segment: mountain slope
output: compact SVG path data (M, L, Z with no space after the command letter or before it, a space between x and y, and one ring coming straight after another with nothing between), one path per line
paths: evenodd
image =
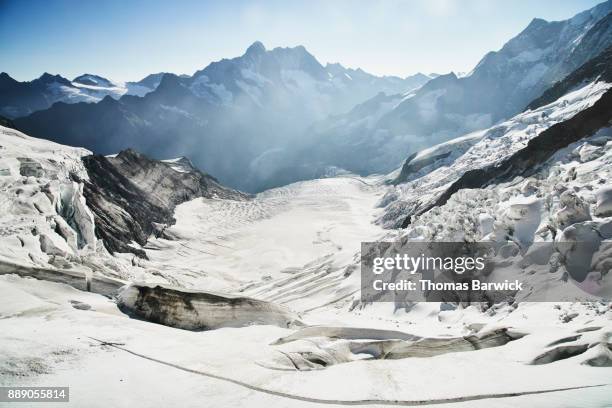
M152 232L161 235L165 227L174 223L173 215L175 206L198 197L243 200L248 196L222 186L212 177L192 167L188 170L184 167L179 170L166 162L153 160L132 150L126 150L113 157L94 155L84 157L83 161L89 180L82 180L76 176L72 177L83 185L83 195L94 215L97 236L104 241L106 248L111 252L131 252L141 256L147 256L137 245L144 246Z
M588 61L562 80L557 82L550 88L545 91L542 95L531 102L526 109L535 109L552 102L563 95L585 83L597 80L612 83L612 46L606 49L599 55Z
M199 406L203 395L212 406L360 406L444 404L489 407L498 403L511 406L610 405L610 386L601 380L610 375L610 305L605 302L554 301L557 290L572 290L581 300L586 288L610 290L609 252L577 254L573 249L586 239L594 246L612 239L609 182L612 177L612 133L591 136L558 151L532 177L455 193L445 204L414 219L408 229L385 232L370 221L383 210L373 207L383 191L396 188L382 183L383 178L340 177L302 182L258 194L253 200L196 199L177 205L173 215L177 222L146 242L147 260L124 253L109 254L94 234L97 215L89 209L93 201L82 196L86 185L106 176L110 185L118 171L148 193L143 199L157 204L176 191L164 183L181 184L172 176L193 169L186 159L154 162L129 151L114 158L92 157L88 151L31 138L15 130L0 128L0 204L3 210L0 216L0 344L0 381L9 385L69 384L73 390L68 406L108 407L109 401L158 408L159 398L150 394L155 386L187 406ZM527 260L519 269L530 290L526 298L496 304L443 302L361 302L360 242L381 239L390 249L412 240L442 241L491 240L512 249L526 249L531 257L506 257L500 265ZM499 128L480 149L467 150L466 164L503 160L504 150L524 147L534 131L595 106L606 88L602 82L575 90L556 103L519 116L511 123L514 139ZM573 279L563 259L576 259L592 268L582 283ZM530 302L531 291L545 287L549 302ZM88 171L82 156L106 168L100 174ZM118 209L133 212L129 204L117 199ZM530 247L522 241L531 237L539 243ZM77 173L83 185L69 178ZM502 372L503 381L491 381ZM463 375L470 366L470 381ZM536 369L540 381L532 381Z
M610 106L609 50L587 62L551 88L529 105L530 109L508 120L488 129L465 137L466 144L460 149L453 149L454 140L431 149L429 154L420 154L408 159L395 182L400 184L383 201L386 207L386 213L380 220L384 225L397 227L409 225L413 218L443 204L460 189L481 187L498 178L524 176L523 172L534 169L556 151L578 140L589 136L612 120ZM420 156L430 161L421 162L422 166L416 166Z
M360 144L360 150L372 152L367 159L350 165L344 168L363 174L392 170L411 152L415 152L466 133L487 128L522 111L529 103L552 85L612 45L612 30L610 26L612 7L612 1L608 0L567 20L550 22L536 18L520 33L509 41L498 51L486 54L469 75L460 77L452 73L436 77L414 92L398 96L395 103L386 105L382 112L373 98L371 111L360 112L362 125L353 126L352 112L329 120L311 130L313 143L303 150L312 154L297 154L312 159L302 166L331 166L346 152L351 152L356 144ZM396 146L396 140L402 140L402 157L385 152L380 145Z

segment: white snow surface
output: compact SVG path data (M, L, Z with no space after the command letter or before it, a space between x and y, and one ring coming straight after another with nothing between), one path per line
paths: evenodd
M13 130L0 127L0 300L0 385L70 385L70 402L45 406L130 407L195 406L284 407L436 403L456 407L544 407L609 406L612 402L611 303L554 302L456 306L420 302L409 307L390 303L362 304L358 299L360 242L406 238L420 240L499 239L513 233L516 244L528 248L531 242L557 243L548 225L566 239L581 239L596 230L601 242L612 239L609 182L612 178L612 135L609 128L556 153L536 176L484 189L461 190L444 205L418 217L406 230L385 230L373 222L387 210L376 205L390 197L428 197L469 169L500 160L525 145L535 134L593 104L610 85L596 82L573 92L550 105L519 115L482 133L468 135L462 142L477 142L452 162L438 163L399 187L385 185L386 176L363 178L350 175L302 182L264 192L245 202L198 198L176 207L176 223L164 230L165 238L150 238L144 249L150 260L137 259L131 254L108 254L99 242L91 242L91 221L78 185L69 179L70 171L85 177L80 157L90 152L32 138ZM12 263L27 268L103 274L107 277L246 296L279 304L299 314L310 335L294 328L259 325L203 331L182 330L131 318L120 311L112 299L63 284L10 274ZM438 355L387 359L368 354L386 340L410 346L412 339L457 339L470 335L479 336L498 329L508 329L514 340L496 347L467 351L437 350ZM530 279L559 287L563 271L536 271ZM600 285L608 264L598 263L595 254L592 273L598 274L588 284ZM166 161L178 171L184 171L181 158ZM79 216L65 220L65 204ZM295 341L277 342L292 335ZM571 247L578 257L582 248ZM76 221L80 235L72 226Z

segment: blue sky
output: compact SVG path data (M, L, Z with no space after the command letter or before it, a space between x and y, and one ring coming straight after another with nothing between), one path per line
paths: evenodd
M358 0L260 1L165 1L149 0L111 1L0 0L0 69L19 80L31 80L46 71L72 78L82 73L94 73L118 80L138 80L150 73L165 71L190 74L216 60L241 55L254 40L262 41L267 48L303 45L321 62L338 62L353 68L360 67L373 74L405 76L417 72L469 71L487 51L499 49L505 41L518 33L535 17L551 20L565 19L600 2L595 0L404 0L362 1Z

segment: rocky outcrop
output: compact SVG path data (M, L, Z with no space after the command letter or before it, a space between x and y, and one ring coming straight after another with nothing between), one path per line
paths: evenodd
M137 246L143 246L154 231L159 229L159 224L174 224L173 209L179 204L199 197L241 200L248 198L248 195L221 186L216 179L195 169L191 171L174 169L171 163L151 159L144 155L128 149L113 157L94 155L84 157L83 162L88 172L89 180L77 180L83 183L83 194L95 216L96 236L104 241L106 248L111 252L131 252L146 258L144 251Z
M236 297L200 291L191 291L161 286L152 286L136 284L131 284L121 289L118 298L118 305L125 313L156 323L189 330L206 330L224 327L242 327L256 324L273 325L281 327L289 327L294 324L299 324L298 318L287 309L272 303L245 297Z

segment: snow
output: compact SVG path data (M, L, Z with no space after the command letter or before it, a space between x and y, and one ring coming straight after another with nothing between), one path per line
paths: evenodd
M416 155L411 161L414 162L424 160L449 152L455 151L458 149L462 149L466 147L470 147L484 136L485 131L477 131L466 135L455 138L451 140L420 151Z
M162 236L150 238L144 248L149 259L139 259L130 254L109 254L95 237L93 219L79 183L70 180L71 171L86 179L81 157L91 152L37 139L0 127L0 385L70 385L72 402L60 406L116 407L165 405L200 406L204 400L211 406L288 407L438 403L442 406L608 406L612 401L610 345L612 312L609 302L529 302L529 297L511 305L417 303L410 305L388 303L364 304L359 301L360 242L403 239L457 240L511 240L534 261L527 282L544 285L553 297L578 274L587 274L576 291L610 291L609 258L605 244L612 238L609 214L612 152L612 136L607 128L556 153L534 176L480 189L458 191L447 203L420 216L405 230L385 230L375 222L399 200L431 199L465 171L499 161L523 147L534 135L592 105L610 85L597 82L576 90L549 105L520 114L503 123L417 154L419 161L447 152L456 152L424 169L403 185L388 186L389 176L359 177L352 175L306 181L263 192L246 202L199 198L179 205L174 213L176 224L166 227ZM242 317L237 327L227 327L228 308L203 301L212 292L230 303L241 297L254 299L268 311L288 310L295 322L267 320L251 310L233 309ZM161 316L141 316L176 328L128 317L125 311L138 315L147 300L140 299L142 287L157 291ZM504 343L476 350L456 346L492 333L510 333ZM420 355L394 359L382 358L379 352L387 347ZM83 291L82 281L98 283L104 276L107 290ZM185 171L185 157L164 161L176 171ZM572 260L552 271L554 251ZM124 283L118 301L104 296ZM188 323L207 326L214 330L192 331Z
M470 324L479 323L484 331L502 326L511 326L527 335L504 346L501 354L495 347L471 352L450 353L428 358L356 361L311 371L280 371L266 368L265 363L275 358L285 346L271 344L293 331L272 326L254 326L236 329L228 328L202 332L185 331L126 318L108 298L79 291L63 285L3 275L0 279L0 292L3 296L0 324L0 342L4 345L0 363L0 372L12 372L16 375L3 376L3 384L36 385L58 384L71 386L71 405L78 406L83 402L92 407L129 406L155 407L161 401L179 399L189 406L206 398L210 405L243 406L311 406L319 399L342 405L350 401L369 400L374 407L377 400L437 400L454 397L536 391L604 384L610 368L592 368L569 359L550 364L534 365L528 364L553 342L572 336L579 336L572 344L597 343L608 332L597 327L599 309L581 305L523 304L513 313L503 312L495 316L486 316L469 309L445 312L445 320L463 316L457 323L439 323L440 330L448 334L466 333ZM507 399L517 406L535 406L561 398L570 406L579 406L585 401L608 402L611 388L608 384L602 391L599 387L581 389L579 393L567 392L533 395L526 399ZM433 324L431 317L422 323L407 325L413 333L418 333L421 326ZM566 324L559 317L576 313L576 317ZM487 399L487 406L505 401ZM110 342L121 348L105 345L99 341ZM300 343L289 344L295 349L300 350ZM581 362L591 356L577 357ZM151 397L151 388L156 390L155 397Z
M535 86L546 73L548 72L549 68L545 63L539 63L530 68L530 69L524 77L524 79L519 83L519 87L527 88Z
M597 215L604 216L608 216L612 215L612 187L603 187L598 190L597 194L597 198L595 211Z
M60 100L67 103L85 102L94 103L101 101L105 96L110 96L114 99L118 99L124 95L133 95L141 97L154 90L135 83L125 82L119 82L109 81L109 84L86 85L76 82L72 82L73 88L62 86L58 89L54 91ZM96 82L94 77L89 79Z
M175 212L176 224L165 230L172 240L157 238L149 240L145 248L152 262L186 287L203 287L218 291L234 292L246 285L265 285L270 279L296 276L310 264L321 263L340 270L351 262L360 243L383 232L381 228L372 223L378 212L373 206L380 197L381 188L366 184L374 181L350 177L341 177L302 182L261 193L252 200L231 202L215 199L198 199L179 205Z
M218 101L225 106L231 106L234 96L223 84L211 83L207 75L201 75L195 78L189 89L197 96L208 100L212 102L216 102Z

